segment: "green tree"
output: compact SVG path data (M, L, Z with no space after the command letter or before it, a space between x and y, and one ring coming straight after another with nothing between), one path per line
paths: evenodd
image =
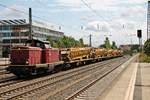
M98 47L103 48L105 48L105 46L106 45L102 44Z
M112 45L111 48L113 49L117 49L117 47L115 41L112 41Z
M79 42L80 47L84 47L84 42L82 37L81 39L80 37Z
M150 39L148 39L144 44L143 50L144 48L144 53L150 56Z
M50 43L52 47L63 48L77 47L83 47L84 45L83 39L82 38L78 40L80 41L74 39L73 37L64 36L60 38L56 41L52 40L51 37L48 37L47 39Z
M139 46L140 45L136 44L131 46L131 50L134 52L138 52L139 50Z
M49 41L51 46L53 46L53 41L51 37L52 36L48 36L46 40Z
M106 40L104 42L104 46L106 49L110 49L111 47L111 45L108 37L106 37Z

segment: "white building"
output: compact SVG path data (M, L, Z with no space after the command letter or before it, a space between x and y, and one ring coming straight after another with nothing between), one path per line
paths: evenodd
M22 45L24 44L26 40L30 38L29 33L29 29L30 25L29 24L25 19L19 19L15 20L0 20L0 43L1 41L0 48L0 56L2 53L3 57L8 57L8 54L10 50L8 49L13 45ZM54 25L49 25L45 23L38 22L36 21L37 22L32 22L32 36L34 39L38 39L39 40L44 41L46 40L48 36L52 37L53 40L56 40L61 37L64 36L64 33L60 31L60 27L52 26Z
M148 5L147 18L147 39L149 39L150 37L150 1L148 1Z

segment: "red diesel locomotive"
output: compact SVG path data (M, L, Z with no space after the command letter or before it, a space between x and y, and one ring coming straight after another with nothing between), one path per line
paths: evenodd
M40 41L38 40L28 40L27 42L26 40L25 46L21 46L13 47L12 46L10 59L11 63L8 68L8 72L9 71L20 77L21 76L33 75L38 73L42 73L47 71L49 70L53 70L55 65L56 66L59 65L63 63L63 61L60 61L60 54L59 49L55 49L50 47L49 43Z
M30 40L26 41L25 46L20 46L12 47L11 50L11 54L10 59L11 63L8 68L7 70L11 72L17 76L20 77L38 74L40 73L44 73L50 71L56 70L58 69L62 69L66 67L66 65L70 64L76 64L78 65L82 63L83 64L84 64L91 61L93 62L95 61L99 61L103 59L105 59L122 56L122 51L118 50L110 50L95 48L86 47L84 48L73 48L61 49L51 48L48 42L44 42L37 40L31 39L33 40Z

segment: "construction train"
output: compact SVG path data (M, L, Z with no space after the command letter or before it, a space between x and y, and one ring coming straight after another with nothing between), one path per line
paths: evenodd
M61 49L57 48L51 48L48 42L39 41L39 40L32 39L27 41L26 42L24 46L16 46L11 48L11 53L10 60L11 64L8 66L7 70L12 73L19 77L29 76L30 75L34 75L42 73L44 73L52 71L62 70L62 69L75 67L79 65L88 64L86 63L92 62L101 61L105 59L109 59L117 57L123 56L123 54L121 50L106 49L98 48L85 47L79 48L81 47L75 48L65 48Z

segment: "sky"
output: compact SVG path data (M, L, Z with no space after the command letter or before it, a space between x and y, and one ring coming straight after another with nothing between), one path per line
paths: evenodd
M115 41L117 45L126 44L138 44L138 38L136 37L136 33L138 29L142 29L143 33L143 43L146 39L147 29L146 30L147 24L147 20L146 22L147 14L147 0L0 0L0 10L1 8L0 16L0 20L7 19L27 19L28 17L28 8L31 7L32 9L33 16L33 20L51 24L55 26L61 26L61 31L63 31L67 36L71 36L77 39L83 38L84 42L88 44L89 42L89 36L91 33L92 37L92 45L96 47L97 46L102 45L106 37L109 37L110 41ZM1 6L3 5L7 6L5 7ZM16 9L17 10L12 10L12 9Z

